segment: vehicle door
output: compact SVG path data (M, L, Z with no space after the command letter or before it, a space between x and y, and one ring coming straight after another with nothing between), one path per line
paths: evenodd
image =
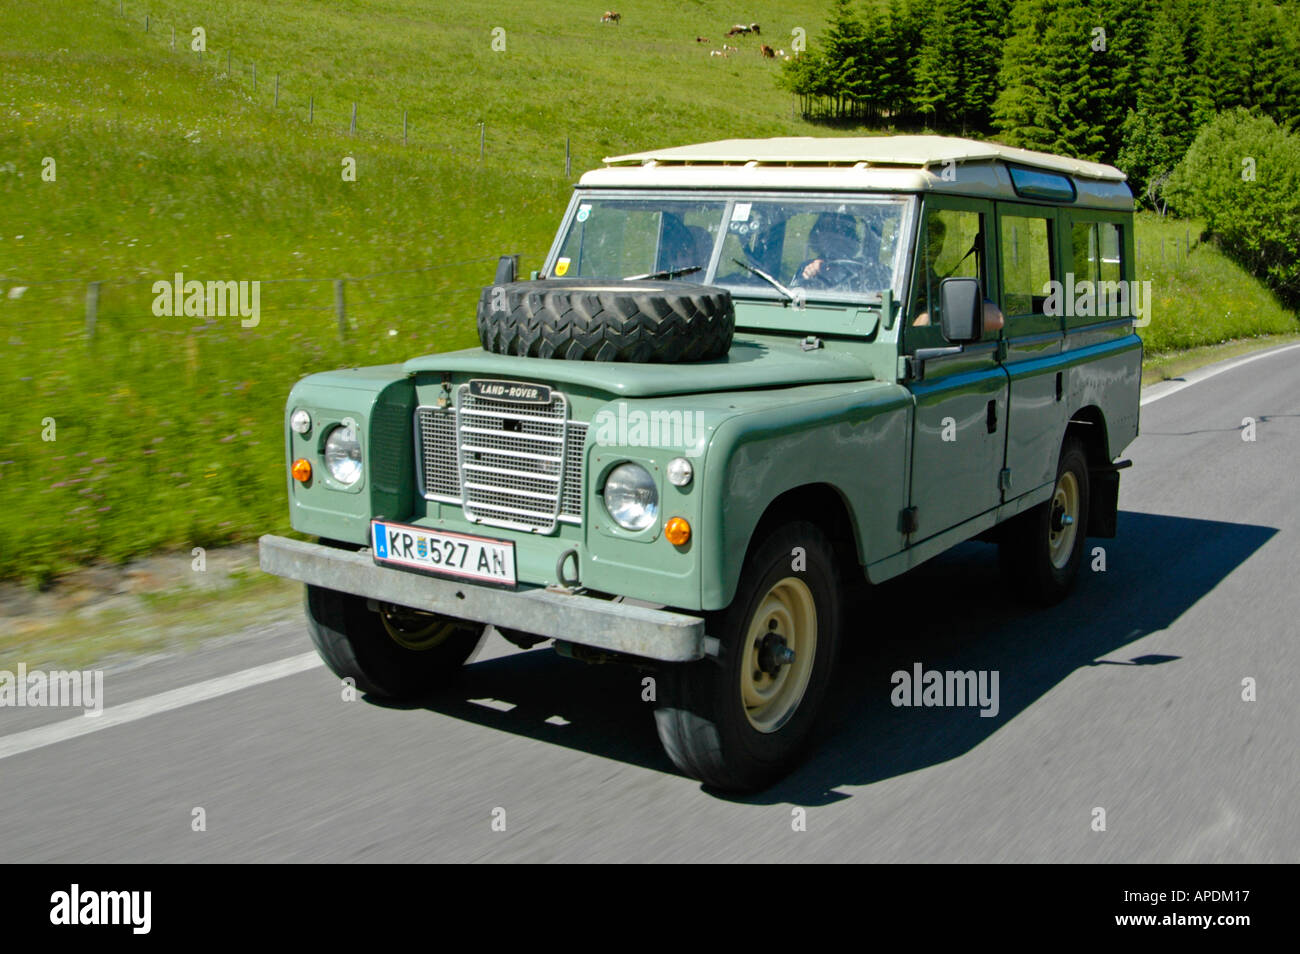
M991 238L994 210L991 202L948 196L928 196L925 201L916 243L903 335L903 350L912 368L907 385L915 401L910 496L914 522L911 543L916 543L997 507L1001 499L998 480L1003 461L1008 378L997 358L997 337L964 346L950 354L918 360L917 350L949 346L940 328L940 282L949 277L979 278L986 299L990 294L989 281L994 251Z

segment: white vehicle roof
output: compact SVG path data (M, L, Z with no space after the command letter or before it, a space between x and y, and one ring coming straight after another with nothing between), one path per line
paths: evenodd
M940 192L1025 202L1011 181L1011 166L1068 176L1077 194L1073 200L1054 200L1053 204L1131 210L1134 203L1123 172L1109 165L956 137L910 135L885 137L796 137L726 140L606 157L606 167L583 174L579 184L584 187L661 188L735 188L785 191L798 189L905 192Z

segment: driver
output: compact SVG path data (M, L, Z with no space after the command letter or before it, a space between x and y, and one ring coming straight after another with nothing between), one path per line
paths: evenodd
M798 266L791 281L792 287L804 285L823 288L846 287L854 274L846 265L859 260L862 243L855 218L849 214L826 212L820 215L810 231L807 246L812 258Z

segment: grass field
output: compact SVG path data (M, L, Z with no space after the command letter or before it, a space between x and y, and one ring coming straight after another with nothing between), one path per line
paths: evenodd
M751 37L729 60L706 55L736 18L761 22L765 41L779 46L798 25L817 36L824 2L697 2L621 3L622 26L600 25L601 7L537 0L506 11L462 0L361 2L216 0L118 4L112 0L7 0L0 14L0 320L0 406L12 409L12 435L0 450L0 576L43 580L90 559L120 560L152 549L216 545L286 528L280 424L284 395L301 374L340 365L385 362L473 343L473 304L499 252L521 252L525 270L539 263L571 187L563 168L565 137L571 139L573 178L609 153L723 137L813 134L824 130L797 120ZM1296 327L1257 282L1207 246L1161 263L1153 250L1186 227L1143 217L1138 228L1157 301L1147 345L1155 352ZM178 271L203 280L262 280L261 322L153 317L151 283ZM102 281L94 340L83 334L87 282ZM347 328L341 342L334 311L335 278L346 278ZM194 26L207 32L203 57L187 48ZM344 157L356 159L356 182L343 181ZM348 133L352 102L358 103L358 131ZM55 181L41 177L47 157L55 161ZM402 144L401 111L409 117L409 145Z

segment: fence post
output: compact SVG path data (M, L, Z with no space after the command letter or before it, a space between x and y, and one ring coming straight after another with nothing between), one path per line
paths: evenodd
M95 335L101 282L93 281L88 284L87 289L85 307L85 330L88 341L93 340Z
M565 177L568 178L571 176L571 162L570 137L566 136L565 153Z
M402 122L403 134L403 141L404 147L407 143L408 135L408 115L407 110L403 110L403 118Z
M354 135L356 131L357 111L357 104L354 100L352 104L352 109L350 131Z
M345 344L347 332L344 289L344 279L335 279L334 283L335 299L335 307L338 326L339 341Z
M171 28L171 37L170 46L173 51L175 50L175 28L173 25Z
M145 32L149 32L150 26L150 18L149 14L146 14L145 21Z
M312 123L314 114L314 96L309 96L309 113L308 120L309 124Z
M480 130L480 159L484 159L485 147L485 122L479 122Z
M280 83L279 80L279 73L275 74L274 99L274 106L278 108L279 90Z

